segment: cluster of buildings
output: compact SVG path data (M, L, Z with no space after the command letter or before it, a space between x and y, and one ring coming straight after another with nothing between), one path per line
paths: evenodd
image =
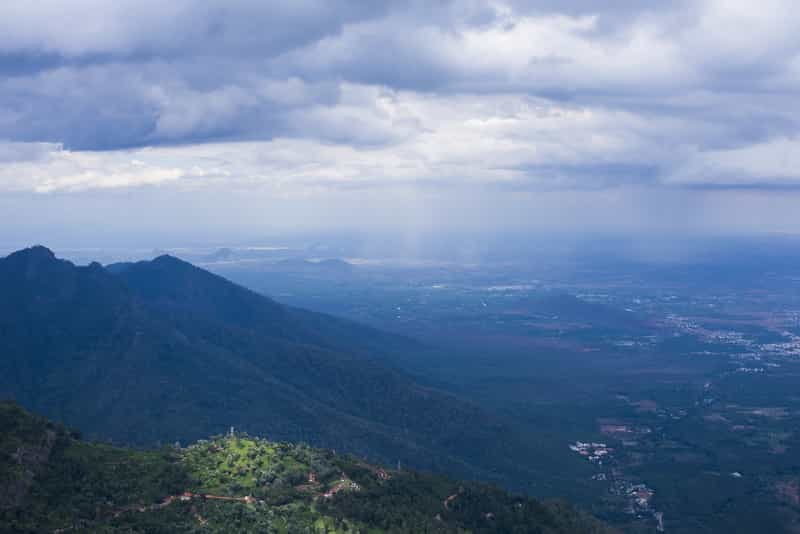
M626 495L629 497L631 507L630 511L634 514L637 510L646 511L650 508L650 502L655 492L643 483L630 485L627 489Z
M360 491L361 489L360 485L350 479L343 473L342 474L340 481L325 493L323 494L323 498L328 499L332 498L333 496L342 491Z
M800 356L800 337L790 332L782 332L782 335L788 340L781 343L774 343L764 344L760 346L761 350L767 353L782 356Z
M653 431L650 427L644 426L636 426L628 424L618 423L602 423L600 426L600 431L605 434L618 435L616 434L629 435L644 435L649 434Z
M733 354L707 350L691 353L697 355L721 356L726 353L731 362L736 366L732 372L750 375L764 375L770 370L780 368L782 361L800 359L800 337L791 331L783 331L779 333L783 340L769 343L762 343L741 332L720 330L707 330L701 325L689 319L675 315L668 315L666 323L685 333L695 335L708 342L728 345L742 348Z
M588 461L602 465L604 460L608 459L613 449L609 447L604 443L592 442L585 442L577 441L573 444L569 444L569 449L588 459Z
M644 483L633 483L624 479L617 479L611 490L612 493L621 496L626 500L625 512L638 518L645 518L650 517L655 520L657 532L664 532L663 516L663 512L657 511L653 506L651 502L655 492Z
M611 494L619 496L625 502L624 511L641 519L648 518L655 520L656 528L659 532L664 531L663 520L663 513L656 510L651 503L655 492L644 483L634 483L625 479L620 471L612 468L609 473L600 472L590 478L595 481L610 481L611 485L609 489ZM569 445L569 449L584 457L590 462L601 465L611 459L611 455L614 449L601 442L587 442L578 441ZM617 429L622 432L631 431L629 427ZM626 425L613 425L623 427Z
M765 372L765 368L757 367L759 368L751 367L740 367L736 369L736 372L742 373L753 374L761 373Z

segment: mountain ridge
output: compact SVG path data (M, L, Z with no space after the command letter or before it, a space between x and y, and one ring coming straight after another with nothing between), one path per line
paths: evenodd
M380 358L378 349L413 350L418 346L401 338L318 313L287 307L176 258L162 256L153 261L104 267L97 264L81 267L58 259L42 247L19 252L0 260L0 340L0 349L6 355L0 363L0 393L50 417L84 429L89 437L141 445L198 439L233 426L275 439L306 442L349 451L375 459L490 480L535 480L535 470L511 459L523 457L528 446L515 438L513 426L471 403L422 384Z
M245 532L345 534L418 533L456 534L502 532L537 532L541 534L612 534L612 528L564 504L513 495L492 486L410 471L388 469L350 456L297 444L277 443L231 431L224 436L217 436L183 447L177 445L147 452L80 440L78 434L24 410L14 403L0 401L0 531L17 533L82 531L143 533L202 532Z

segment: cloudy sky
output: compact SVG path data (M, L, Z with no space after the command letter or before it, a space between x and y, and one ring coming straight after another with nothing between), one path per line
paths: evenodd
M232 236L302 229L495 229L713 232L800 231L800 11L792 0L606 0L408 1L262 0L6 0L0 4L0 210L1 238L116 235Z

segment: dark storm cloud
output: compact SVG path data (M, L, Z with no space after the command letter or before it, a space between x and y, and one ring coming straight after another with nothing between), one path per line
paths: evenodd
M55 53L10 51L0 53L0 73L3 77L26 76L34 74L41 71L51 69L64 64L64 60L60 55Z
M759 158L793 146L800 125L795 110L800 102L800 35L790 1L736 2L543 0L494 2L473 0L409 1L169 1L44 0L38 3L10 1L0 5L0 141L59 143L70 150L111 150L136 147L288 138L334 144L354 149L374 149L419 139L420 149L402 148L398 157L419 157L420 171L430 175L469 168L458 145L443 147L440 154L427 153L426 136L443 124L450 129L435 139L443 144L460 135L478 145L485 136L497 136L495 146L473 151L488 158L487 172L507 168L521 188L545 176L545 182L592 188L636 183L651 184L678 175L702 182L707 171L711 187L729 182L724 173L744 173L734 184L759 185ZM547 122L536 114L509 111L514 99L524 108L532 98L551 103ZM439 105L426 112L432 99L459 101L459 108ZM771 168L762 177L790 176ZM551 117L563 113L563 125Z
M378 15L390 5L372 2L334 2L326 1L276 2L126 2L110 3L86 2L46 2L38 4L0 6L0 28L7 30L0 39L0 139L57 142L73 149L107 149L152 144L193 142L221 138L267 138L284 129L286 102L261 94L262 85L271 79L270 58L341 31L343 25ZM181 126L159 124L173 109L175 113L201 114L206 117ZM330 102L330 90L312 89L320 103Z

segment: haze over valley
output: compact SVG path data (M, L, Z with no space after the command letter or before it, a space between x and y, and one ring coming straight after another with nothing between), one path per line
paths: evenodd
M668 0L657 2L570 0L389 0L206 0L7 0L0 4L0 532L375 534L794 533L800 531L800 215L800 11L790 0Z

